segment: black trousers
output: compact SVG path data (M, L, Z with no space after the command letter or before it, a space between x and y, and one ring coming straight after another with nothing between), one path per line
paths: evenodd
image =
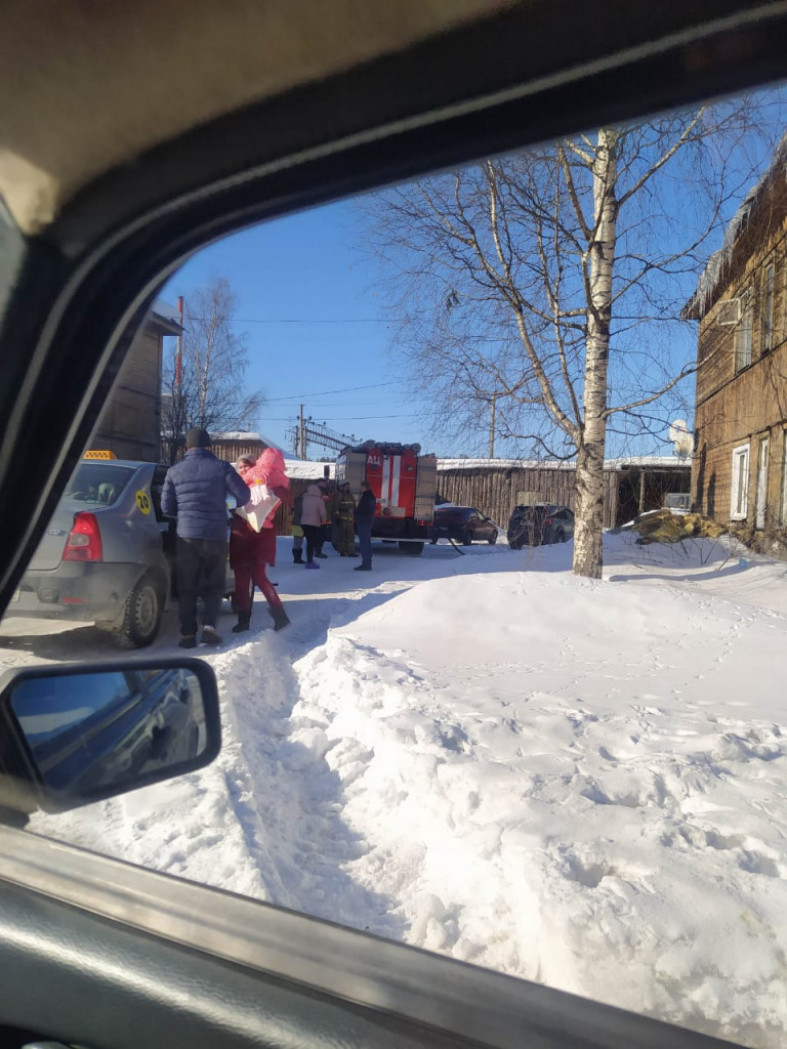
M314 553L319 550L319 543L321 532L321 526L308 525L302 524L302 528L307 545L306 558L307 562L312 562L314 557Z
M215 627L217 622L226 585L227 555L228 543L222 540L188 539L177 537L177 574L179 598L179 616L182 635L195 635L197 631L197 599L201 596L203 600L203 625Z

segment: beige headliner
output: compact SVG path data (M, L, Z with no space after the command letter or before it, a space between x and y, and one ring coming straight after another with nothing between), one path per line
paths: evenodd
M128 162L147 149L222 114L401 48L470 19L495 14L495 0L5 0L0 22L0 192L20 228L28 234L42 231L79 189L111 167Z

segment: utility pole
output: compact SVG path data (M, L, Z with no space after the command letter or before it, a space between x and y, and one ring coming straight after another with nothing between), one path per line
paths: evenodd
M496 422L496 404L497 394L493 393L491 396L491 412L490 427L489 450L489 458L494 459L495 434Z
M300 460L305 461L307 457L306 452L306 433L304 415L304 407L302 403L300 406L299 419L299 438Z
M181 330L177 336L176 349L175 376L175 382L178 398L180 398L182 386L182 333L184 321L184 301L182 296L179 296L177 301L178 317L178 322Z

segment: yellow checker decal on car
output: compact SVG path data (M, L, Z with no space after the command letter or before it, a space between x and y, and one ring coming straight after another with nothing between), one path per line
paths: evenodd
M148 494L142 490L136 491L136 502L139 509L144 515L149 515L152 507L151 500Z

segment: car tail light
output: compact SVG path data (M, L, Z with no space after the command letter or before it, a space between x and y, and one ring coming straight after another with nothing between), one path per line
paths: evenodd
M98 523L94 514L87 512L80 512L75 515L74 524L66 542L62 557L63 561L101 561L103 557L102 543Z
M545 520L544 524L548 526L552 524L554 522L553 521L551 517L547 517Z

